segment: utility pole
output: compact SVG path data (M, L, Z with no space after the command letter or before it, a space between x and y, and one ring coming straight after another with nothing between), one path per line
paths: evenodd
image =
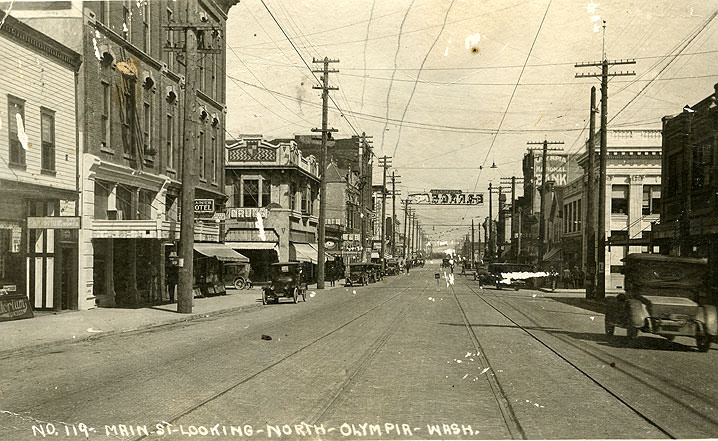
M339 71L334 69L329 70L329 63L338 63L339 59L330 59L326 57L322 60L313 59L313 63L323 63L323 70L313 70L314 73L322 73L322 84L319 86L314 86L311 88L322 90L322 129L313 128L311 132L321 132L322 136L319 165L320 171L320 201L318 225L318 236L317 289L324 289L325 261L325 230L326 190L326 167L327 145L328 135L332 132L337 132L337 129L327 127L328 123L328 99L330 90L338 90L338 87L329 87L329 73L335 73Z
M518 225L519 220L517 218L518 214L517 210L516 187L517 180L521 182L522 178L517 178L515 175L510 178L501 178L507 181L510 179L511 191L511 214L510 241L512 249L512 255L518 258L517 250L515 249L517 245L516 244Z
M392 185L392 226L391 249L392 258L396 258L396 233L395 229L396 225L396 189L395 187L397 183L402 183L397 181L400 176L395 174L395 171L392 171L392 177L391 175Z
M545 192L546 188L547 168L548 145L563 144L565 143L562 141L549 141L545 140L542 142L528 142L529 145L543 145L542 153L541 172L542 176L541 180L540 197L540 205L539 232L538 263L539 269L542 269L543 263L543 258L546 251L546 239L547 237L545 213L546 209L545 205L546 201L546 196Z
M381 214L382 218L380 231L381 231L380 253L381 269L383 273L385 270L385 263L386 221L386 181L387 175L386 171L388 167L391 167L391 158L385 155L377 159L382 169L383 176L382 183L382 205Z
M488 247L489 260L493 261L494 248L493 243L494 243L493 232L493 223L492 194L493 196L492 187L492 182L489 182L488 193L489 191L489 204L488 229L487 227L488 233L488 239L487 243Z
M413 218L414 214L412 210L409 211L409 216L408 223L409 221L408 229L409 227L408 235L409 235L407 240L408 254L408 258L411 258L413 246Z
M404 210L404 227L403 248L402 255L404 260L406 260L407 256L408 238L407 239L408 216L408 210L409 198L408 198L404 200L405 205Z
M471 264L473 269L475 269L474 265L475 259L474 240L475 242L474 227L474 220L472 217L471 224Z
M590 103L590 126L588 145L587 143L588 181L586 212L587 212L585 253L586 255L587 279L586 298L594 298L596 294L596 260L595 205L595 127L596 101L596 90L595 86L591 88Z
M606 170L607 148L607 116L608 94L608 78L619 76L633 76L636 72L615 72L609 73L608 66L635 64L635 59L617 60L608 61L604 50L601 62L592 62L576 63L574 67L601 67L601 73L575 73L576 78L601 77L601 118L599 184L598 219L598 248L597 252L598 270L597 290L594 297L599 300L605 299L605 267L606 257L605 253L606 237ZM603 25L604 36L606 24L604 20Z
M197 0L186 0L185 23L171 23L163 26L171 32L180 31L184 33L184 47L164 46L164 50L183 54L185 70L182 163L181 177L182 181L179 259L180 257L177 299L177 313L192 313L193 286L194 220L194 207L195 187L197 180L197 165L198 150L196 130L198 111L196 85L196 76L198 60L198 54L221 53L221 49L214 49L215 44L220 37L221 27L205 22L198 15ZM198 41L201 34L204 46L198 47Z
M372 141L367 141L373 136L368 136L363 131L361 136L358 140L359 163L360 181L360 213L361 225L360 236L361 240L360 257L360 262L367 262L366 251L366 226L367 222L366 207L366 188L367 180L365 172L365 166L364 162L365 150L370 148L369 145Z

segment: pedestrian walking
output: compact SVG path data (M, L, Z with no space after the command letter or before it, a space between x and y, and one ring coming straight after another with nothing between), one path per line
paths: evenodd
M178 271L178 267L170 262L166 268L166 284L169 296L170 303L174 303L175 295L175 291L178 281L179 276Z
M564 268L562 272L562 282L565 289L566 289L570 288L571 280L571 272L568 268Z

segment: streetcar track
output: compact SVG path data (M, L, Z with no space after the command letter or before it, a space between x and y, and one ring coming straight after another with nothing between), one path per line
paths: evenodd
M494 375L486 375L486 379L495 398L506 427L512 439L527 439L527 436L516 415L501 385ZM476 334L468 319L465 311L458 298L453 285L451 285L451 290L465 326L474 347L477 352L477 356L485 367L490 368L492 372L494 371Z
M400 296L410 288L408 287L401 291L337 327L332 330L325 333L306 344L273 362L254 372L234 382L228 386L208 396L185 409L176 413L167 419L163 419L161 422L172 423L205 405L221 397L234 389L266 372L300 353L324 339L332 335L365 316ZM135 441L146 439L149 436L141 435L131 439Z
M519 329L528 335L555 355L607 393L646 422L671 439L678 439L678 437L652 419L635 406L631 404L617 393L612 391L609 387L603 384L586 371L560 353L528 329L514 320L487 300L471 286L467 284L469 290L487 305L513 324ZM524 314L536 327L540 325ZM586 352L595 358L599 358L594 355ZM557 337L560 340L565 342L563 338ZM521 313L518 309L511 307L515 310Z
M635 381L679 405L686 410L705 421L714 425L718 425L718 420L712 418L702 413L689 404L656 386L645 381L638 376L621 368L614 368ZM663 386L675 389L681 393L689 395L694 399L697 394L705 406L713 408L714 404L707 400L705 395L700 393L675 384L626 360L608 353L598 348L593 348L606 356L610 356L611 359L618 360L623 364L657 379ZM606 363L605 360L570 340L556 335L551 335L556 339L568 345L601 362ZM522 311L504 301L498 300L503 304L511 308L537 326L542 326ZM543 345L555 352L546 343L542 341L536 336L532 336ZM517 324L513 320L509 319L523 330L528 333L529 331ZM669 436L676 438L672 434L665 433ZM605 390L607 386L600 385ZM493 308L496 309L493 305L489 305ZM487 303L485 299L481 299Z
M355 369L341 384L329 400L321 409L317 416L310 419L311 424L316 424L320 419L326 415L329 410L335 403L340 402L341 395L345 393L348 387L353 383L355 378L365 370L368 365L396 332L399 328L399 324L403 322L407 314L408 306L404 306L387 328L372 344L362 355L357 363Z
M699 391L680 385L673 383L672 380L653 371L647 369L621 357L610 353L598 347L592 347L596 352L600 352L604 356L614 361L619 361L621 365L630 367L659 381L662 386L669 387L693 397L698 397L706 404L712 407L711 397ZM674 401L686 407L691 407L686 404L676 400L673 396L652 385L645 382L641 378L619 367L614 368L624 373L639 382ZM606 361L595 354L593 354L571 340L552 334L553 337L598 360L605 363ZM519 309L496 296L499 302L511 308L531 322L539 328L544 327L534 319ZM709 419L713 424L718 424L718 420ZM705 415L701 415L704 419L708 419ZM552 333L548 329L544 332ZM673 343L678 345L680 343Z

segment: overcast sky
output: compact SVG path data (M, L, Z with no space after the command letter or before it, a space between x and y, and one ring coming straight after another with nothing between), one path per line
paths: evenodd
M636 77L615 77L609 84L609 128L660 128L660 119L708 96L718 80L718 18L709 20L718 8L717 0L686 1L470 0L263 0L310 67L313 57L339 59L329 82L341 89L330 92L345 117L331 105L329 125L339 129L338 138L364 131L373 137L376 156L393 156L393 167L401 177L403 195L438 188L486 192L490 179L496 186L502 177L521 176L521 160L527 141L564 140L566 152L578 154L586 138L590 88L599 80L573 78L576 72L596 72L600 69L574 68L576 62L601 60L603 36L601 22L606 19L605 48L608 60L636 58L636 65L618 66L611 70L635 70ZM229 134L260 133L269 138L309 133L311 128L321 126L321 91L311 89L317 82L260 0L244 0L231 9L228 22L227 87ZM470 225L472 218L482 218L488 214L488 204L480 209L416 207L425 231L448 238L463 237L469 229L441 225Z

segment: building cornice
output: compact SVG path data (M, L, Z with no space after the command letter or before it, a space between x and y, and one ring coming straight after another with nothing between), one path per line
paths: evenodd
M0 29L0 35L4 35L17 42L44 55L49 56L64 65L77 72L82 62L81 55L50 37L20 21L12 16L0 11L0 21L4 21L3 25Z

